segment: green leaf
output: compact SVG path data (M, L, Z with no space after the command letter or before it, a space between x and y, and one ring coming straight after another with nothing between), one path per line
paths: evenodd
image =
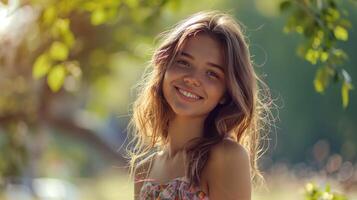
M344 81L342 85L341 91L342 99L343 108L347 108L347 107L349 103L349 91L353 89L353 88L352 84L348 83Z
M57 11L55 7L54 6L50 6L44 10L43 17L43 22L45 25L49 25L53 23L54 23L55 20L57 16Z
M310 62L310 63L314 65L316 64L318 59L320 56L320 52L317 50L312 49L308 49L305 55L305 59Z
M54 24L51 28L51 33L52 37L57 39L65 32L69 30L69 26L70 22L69 19L64 19L60 18L56 20L55 20Z
M329 57L329 56L328 52L323 51L322 53L321 51L320 58L321 63L322 62L326 62Z
M54 60L63 61L67 59L69 51L67 46L63 43L58 41L54 41L56 42L53 42L50 48L49 53L52 59Z
M54 66L50 72L47 78L47 82L50 88L53 92L57 92L62 86L64 82L65 78L67 72L64 65L63 64L59 64L59 65Z
M51 31L53 37L57 39L62 39L65 44L70 48L72 47L75 39L74 40L74 36L70 28L70 21L67 17L66 19L57 19Z
M342 76L344 80L342 86L341 90L342 100L343 108L346 108L348 106L349 102L349 90L351 90L353 89L353 85L351 83L351 78L347 71L343 69L342 72Z
M318 93L323 93L328 86L331 78L334 73L332 69L330 67L326 66L324 67L322 67L317 70L314 81L313 84L314 82L315 91L320 92Z
M325 17L328 22L333 22L337 21L340 17L340 13L337 9L333 8L329 8L328 7L327 12Z
M100 8L96 9L92 12L91 17L91 21L92 25L98 25L102 24L106 21L107 17L107 16L103 8Z
M336 38L336 39L344 41L347 41L348 39L348 32L344 27L340 26L336 26L334 30L334 34Z
M68 47L72 47L75 40L73 33L69 30L63 34L63 40Z
M318 48L321 44L322 40L318 37L313 37L312 42L312 47L314 48Z
M51 60L47 54L41 54L36 60L33 66L32 73L33 78L38 79L46 75L48 72L51 66Z
M60 34L64 34L68 32L70 29L70 20L68 19L58 19L57 21L56 19L56 23L55 25L58 30Z

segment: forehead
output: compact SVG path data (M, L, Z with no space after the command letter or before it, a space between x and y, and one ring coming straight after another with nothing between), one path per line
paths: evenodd
M206 62L215 63L215 64L223 66L224 58L224 52L223 45L214 37L208 34L203 33L199 33L199 34L194 35L187 38L180 49L181 52L184 52L189 54L193 56L195 60L198 59L199 61Z

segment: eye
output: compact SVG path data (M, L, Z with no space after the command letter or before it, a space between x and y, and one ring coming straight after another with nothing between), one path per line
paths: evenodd
M216 72L209 70L208 72L207 70L207 75L214 78L218 79L219 77L219 76Z
M181 66L186 67L190 67L190 65L187 61L183 60L178 60L175 62Z

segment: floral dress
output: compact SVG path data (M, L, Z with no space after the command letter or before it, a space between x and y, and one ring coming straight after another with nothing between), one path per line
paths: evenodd
M149 180L145 181L141 189L139 197L140 200L209 200L208 196L201 190L192 186L190 187L188 181L183 177L178 177L164 184L162 184Z

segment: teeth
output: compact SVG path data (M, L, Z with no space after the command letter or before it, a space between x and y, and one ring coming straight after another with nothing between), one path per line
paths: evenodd
M179 89L179 92L185 96L190 98L199 99L199 97L198 96L191 93L183 90L181 89Z

